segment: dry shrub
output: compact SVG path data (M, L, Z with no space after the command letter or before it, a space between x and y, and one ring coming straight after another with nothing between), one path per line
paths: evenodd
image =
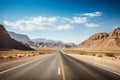
M57 50L51 49L40 49L42 50L34 51L22 51L18 50L4 51L0 51L0 59L10 59L23 57L27 57L39 55L45 54L49 54L56 53Z
M113 53L107 52L109 53L103 52L88 52L77 50L69 50L71 49L67 50L68 49L64 50L66 49L62 50L65 52L63 53L72 54L87 55L90 56L103 57L114 57L118 59L120 59L120 56Z
M120 56L115 56L116 59L120 59Z
M100 57L102 57L102 54L97 54L99 53L95 54L95 56Z
M13 59L17 57L13 55L11 55L7 57L9 58L7 59Z
M0 56L0 59L7 59L9 57L7 56Z
M103 56L111 57L115 57L113 53L104 53Z
M118 56L118 59L120 59L120 56Z
M91 56L96 56L96 54L95 53L91 53Z

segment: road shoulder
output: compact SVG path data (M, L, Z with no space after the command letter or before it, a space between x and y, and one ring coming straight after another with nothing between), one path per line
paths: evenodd
M102 68L105 68L106 69L120 74L120 60L115 59L106 57L102 58L101 57L89 56L85 55L71 54L66 54L68 55L75 58L79 60L81 60L88 63L93 65L93 64Z

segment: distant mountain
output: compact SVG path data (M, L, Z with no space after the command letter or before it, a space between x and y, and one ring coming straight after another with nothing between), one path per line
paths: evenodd
M11 49L24 50L34 50L27 45L21 43L11 38L9 34L6 30L3 25L0 24L0 50L7 50Z
M48 48L46 47L51 48L68 48L76 46L74 43L65 43L61 41L57 41L49 39L39 38L35 38L37 39L32 39L33 42L37 44L38 47L43 48Z
M14 39L21 42L30 42L31 41L30 38L26 35L22 34L18 34L14 32L11 32L9 31L10 36Z
M41 38L31 39L26 35L24 34L20 34L13 32L9 32L10 36L14 39L22 43L23 44L28 45L33 48L68 48L73 47L76 45L73 43L65 43L61 41L56 41L54 40Z
M108 50L106 51L112 50L112 51L116 50L120 50L120 28L116 28L115 30L109 33L101 33L95 34L91 36L86 40L77 46L77 48L84 50Z
M46 43L55 44L59 43L60 44L65 44L61 41L57 41L49 39L39 38L35 38L37 39L32 39L33 42L40 43L44 43L42 42Z

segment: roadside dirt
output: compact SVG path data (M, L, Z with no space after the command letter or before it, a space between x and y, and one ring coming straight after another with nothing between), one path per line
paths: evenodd
M28 57L24 57L12 59L0 59L0 69L3 68L4 68L11 65L20 64L27 62L28 62L35 59L44 57L49 55L51 54L42 54L44 55L39 55Z

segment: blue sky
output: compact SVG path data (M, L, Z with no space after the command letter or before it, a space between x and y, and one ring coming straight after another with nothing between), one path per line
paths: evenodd
M79 43L84 40L86 39L93 34L101 32L109 32L113 30L115 28L119 26L120 26L120 0L0 0L0 23L5 25L6 29L17 33L27 34L30 38L44 38L57 40L61 40L65 42L70 42Z

